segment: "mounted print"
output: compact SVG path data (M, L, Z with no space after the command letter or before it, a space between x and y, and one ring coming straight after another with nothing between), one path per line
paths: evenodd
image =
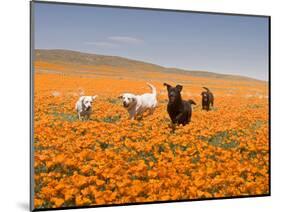
M32 1L31 8L31 210L41 210L139 204L231 198L269 196L270 192L270 16L230 14L161 9L137 8L67 3Z

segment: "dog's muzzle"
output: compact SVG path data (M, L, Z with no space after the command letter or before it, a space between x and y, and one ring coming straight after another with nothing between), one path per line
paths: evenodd
M123 102L123 106L126 108L130 105L125 102Z
M175 98L176 100L175 96L169 96L169 101L171 102L175 102Z
M91 106L88 106L86 109L86 111L89 111L91 108Z

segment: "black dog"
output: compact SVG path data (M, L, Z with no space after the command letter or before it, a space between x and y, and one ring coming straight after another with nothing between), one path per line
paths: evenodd
M214 102L214 97L213 93L208 89L209 88L203 87L206 91L204 91L201 93L202 97L202 109L205 110L209 111L210 109L210 104L213 108Z
M192 109L191 104L197 105L196 104L193 100L190 100L186 101L182 100L181 93L180 93L183 87L184 86L178 85L176 87L172 87L172 86L166 83L163 85L167 87L169 101L167 106L167 110L173 124L182 124L183 126L187 124L191 121Z

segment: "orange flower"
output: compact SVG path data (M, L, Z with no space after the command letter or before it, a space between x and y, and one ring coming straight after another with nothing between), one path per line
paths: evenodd
M56 205L54 206L58 207L62 206L63 202L64 204L64 199L60 198L53 197L52 199L51 197L51 201Z
M97 185L100 186L104 185L106 183L102 180L97 179L96 182Z
M50 202L55 208L70 202L78 206L87 205L114 204L166 200L191 199L230 196L266 194L269 192L269 179L268 112L267 83L252 81L239 81L186 76L182 74L175 74L155 72L140 73L142 77L135 80L135 73L130 70L101 66L86 66L51 63L44 61L36 61L35 66L34 126L35 172L34 176L35 182L35 207L39 208ZM191 123L186 126L178 126L173 134L169 128L170 120L166 110L167 102L166 90L162 85L163 81L180 81L185 86L182 95L184 99L193 99L198 105L194 107ZM158 105L153 115L147 114L140 120L128 121L128 114L117 97L125 91L141 94L147 79L152 80L158 91ZM84 90L86 95L100 94L95 102L90 120L78 122L76 113L73 107L79 96L77 86ZM212 85L215 96L215 108L208 112L201 110L201 87L203 85ZM53 70L64 74L41 73L36 70ZM77 76L77 70L83 70L82 76Z

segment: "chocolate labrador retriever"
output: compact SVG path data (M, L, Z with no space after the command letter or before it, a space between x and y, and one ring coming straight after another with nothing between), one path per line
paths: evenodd
M181 93L183 86L179 85L176 85L176 87L172 87L172 86L166 83L163 85L167 87L169 102L168 100L167 111L173 124L182 124L183 126L187 124L191 121L192 112L192 108L191 106L192 104L196 105L196 103L192 100L187 100L189 101L182 100Z
M202 88L206 90L207 91L204 91L201 93L202 97L202 109L205 110L209 111L210 109L210 104L213 108L214 102L214 96L213 94L208 88L204 87Z

